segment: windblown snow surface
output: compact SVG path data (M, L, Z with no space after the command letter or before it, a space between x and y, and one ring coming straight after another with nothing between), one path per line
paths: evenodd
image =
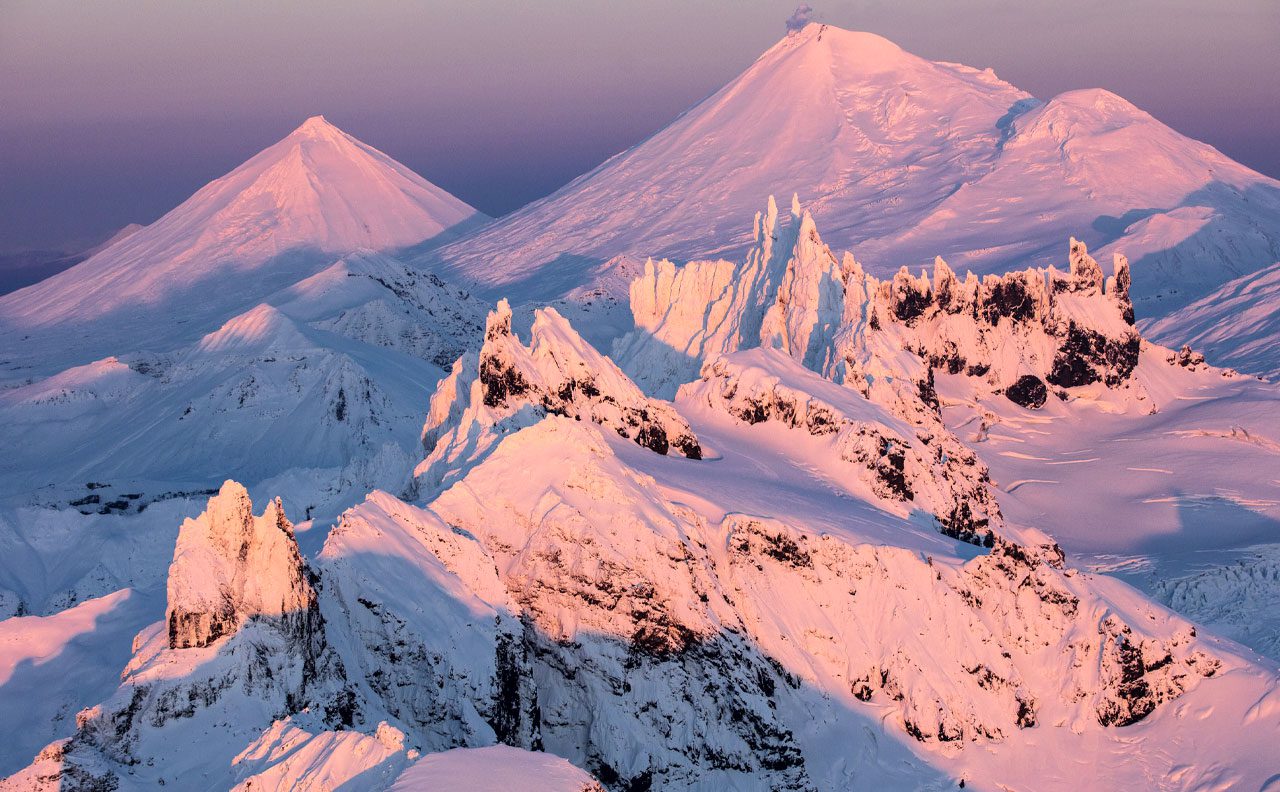
M812 25L784 39L737 80L653 138L550 198L460 240L475 211L317 117L161 219L59 276L0 300L0 443L0 790L530 789L547 791L945 789L1277 790L1276 736L1280 731L1280 390L1215 363L1271 374L1275 186L1104 92L1076 92L1041 104L983 71L921 60L876 37ZM779 208L773 190L812 196Z

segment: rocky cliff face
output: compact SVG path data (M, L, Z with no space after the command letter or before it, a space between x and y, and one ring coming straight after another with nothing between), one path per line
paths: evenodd
M245 744L242 740L261 731L273 719L313 707L333 724L342 723L340 700L334 695L345 672L327 645L314 576L300 555L292 527L276 499L257 517L245 488L230 480L209 501L205 512L181 525L167 584L168 604L164 620L135 637L133 657L122 674L121 686L110 699L77 714L75 735L50 747L24 779L33 788L117 789L132 766L161 764L161 771L140 786L176 779L173 769L187 753L226 767Z
M636 330L615 344L614 356L645 390L669 398L679 384L695 377L700 363L718 354L763 345L783 349L809 367L822 372L830 363L834 337L844 319L845 287L842 266L820 239L812 218L794 200L789 224L781 222L776 202L770 197L766 212L756 214L753 229L755 244L740 265L725 260L692 262L679 267L669 261L646 261L642 275L631 283L630 302Z
M306 642L316 633L318 617L316 597L290 525L279 499L271 501L261 516L254 516L247 491L238 483L227 480L199 517L185 521L181 526L167 582L168 604L166 615L169 649L204 647L236 631L251 618L268 622L288 636Z
M1123 256L1116 255L1114 275L1105 279L1098 264L1087 254L1084 244L1073 239L1070 244L1069 272L1034 269L978 279L971 274L961 281L941 259L936 261L932 281L926 273L914 278L904 269L884 283L867 279L867 330L847 329L842 340L847 376L864 387L873 342L867 331L884 333L915 354L932 369L980 378L986 386L1031 409L1042 406L1047 389L1066 399L1068 389L1100 383L1109 388L1126 387L1142 349L1129 296L1129 267Z
M1092 579L1066 567L1057 545L1034 530L1006 529L1017 541L986 533L990 551L969 561L926 557L905 548L876 547L775 519L733 511L717 519L680 503L694 495L632 469L598 427L554 415L513 434L424 510L396 506L394 520L380 519L382 548L409 544L432 561L413 563L441 588L482 597L489 607L465 606L470 619L485 626L449 658L437 648L458 626L419 627L421 604L346 599L354 619L384 626L364 631L369 656L388 656L378 645L430 659L403 667L383 661L387 691L450 689L469 696L475 711L503 742L553 751L589 768L612 788L695 787L701 778L773 789L828 788L814 781L827 770L799 734L803 725L785 715L824 696L889 717L907 738L924 744L1001 742L1050 722L1086 731L1136 722L1220 668L1190 625L1156 608L1100 596ZM409 709L425 724L453 697L432 695ZM796 427L833 408L814 399L797 408ZM717 510L730 510L733 498L698 490ZM836 433L858 434L859 425L835 413ZM348 515L352 526L375 515L369 504ZM341 590L362 586L354 568L342 576ZM333 546L334 563L360 556ZM923 469L907 480L924 493ZM438 682L418 685L410 677L426 673ZM456 658L475 654L464 671Z

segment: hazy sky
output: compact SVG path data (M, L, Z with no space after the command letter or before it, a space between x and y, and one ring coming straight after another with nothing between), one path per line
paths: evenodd
M286 134L306 117L318 113L489 214L502 214L543 195L664 126L673 117L729 80L781 36L796 0L593 0L371 2L237 2L0 0L0 252L91 244L127 222L150 222L208 182ZM1002 78L1044 99L1073 88L1104 87L1115 91L1174 127L1269 175L1280 176L1280 0L810 0L820 21L885 35L920 56L994 68Z

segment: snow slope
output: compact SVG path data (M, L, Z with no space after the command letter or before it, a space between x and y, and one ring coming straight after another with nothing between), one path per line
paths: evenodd
M313 507L332 517L372 487L400 489L412 468L428 391L481 325L483 307L468 295L383 255L366 253L343 258L310 277L276 293L189 344L164 353L130 352L71 368L31 384L0 391L0 436L12 450L0 464L0 497L96 512L115 503L123 513L136 513L165 492L209 489L231 474L251 486L284 476L273 488L309 516ZM85 481L114 488L85 492Z
M5 378L9 380L49 371L50 363L86 363L102 356L144 349L162 352L182 340L191 340L292 283L318 272L342 255L359 250L384 250L416 244L479 218L475 210L383 154L317 116L307 120L291 134L201 190L156 222L123 238L69 270L0 299L0 334L5 350Z
M1280 391L1272 384L1201 365L1192 370L1166 366L1157 354L1149 354L1139 363L1134 375L1152 401L1127 405L1086 393L1068 402L1052 400L1036 413L980 391L960 377L940 376L937 384L946 422L989 466L1003 508L1010 519L1041 525L1081 565L1117 575L1203 625L1272 657L1280 657L1280 628L1274 605L1280 598L1276 561L1280 554Z
M1274 381L1280 380L1280 358L1276 351L1280 346L1280 261L1260 270L1227 282L1211 293L1163 318L1145 324L1144 331L1155 340L1173 345L1188 344L1216 364L1267 377Z
M1135 303L1140 318L1162 317L1231 280L1280 259L1280 184L1174 131L1118 96L1101 89L1072 91L1043 102L998 79L992 72L922 59L877 36L814 23L785 37L732 82L638 146L622 153L555 193L439 251L446 270L516 302L554 300L590 284L616 289L611 263L617 256L738 259L753 242L740 220L755 210L761 195L799 193L835 247L852 250L870 272L881 276L943 256L955 266L985 275L1053 262L1065 238L1076 237L1107 256L1120 251L1134 262ZM1173 327L1161 337L1177 342Z
M430 790L465 789L481 792L507 792L514 788L535 792L602 792L602 787L590 776L561 759L545 754L530 753L506 746L494 746L480 749L458 749L424 757L403 773L390 788L396 792L426 792Z

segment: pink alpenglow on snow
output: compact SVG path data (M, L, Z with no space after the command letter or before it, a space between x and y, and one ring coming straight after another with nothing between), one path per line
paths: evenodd
M1276 790L1280 679L1280 395L1267 340L1277 335L1273 184L1105 91L1073 91L1041 103L986 71L921 59L883 38L813 23L802 5L784 37L732 83L653 136L544 200L494 222L318 116L151 225L121 237L64 273L0 301L0 791L234 789L834 792L847 789Z

